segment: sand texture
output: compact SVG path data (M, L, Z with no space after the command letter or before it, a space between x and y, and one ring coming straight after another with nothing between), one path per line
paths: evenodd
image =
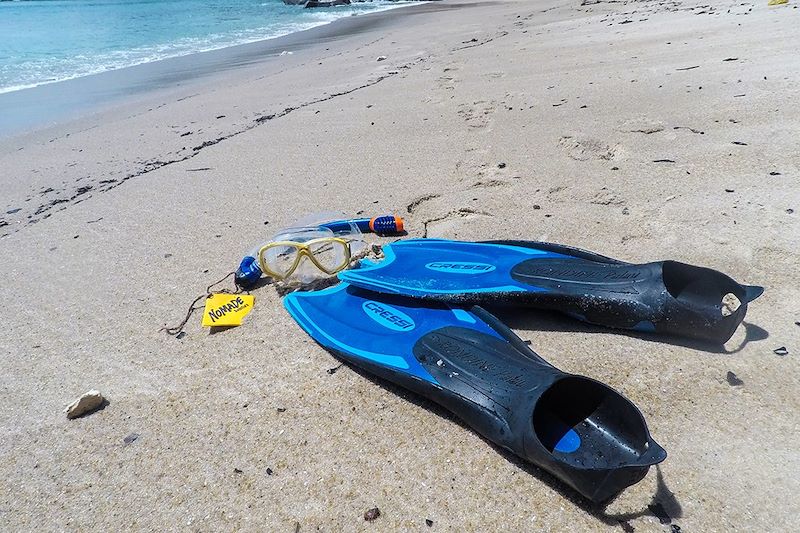
M800 502L800 325L800 104L800 8L755 2L540 0L491 2L454 0L364 17L346 34L131 98L109 110L0 142L0 277L3 291L0 342L0 530L297 531L797 531ZM643 411L653 436L670 454L665 462L607 506L591 507L548 475L515 460L431 405L343 366L305 335L284 310L274 286L257 288L255 306L242 327L209 334L195 314L180 340L160 330L181 320L189 303L235 267L248 248L303 214L333 210L406 216L409 235L466 239L517 238L562 242L628 261L678 260L720 269L740 281L767 287L725 349L604 330L545 313L505 313L501 317L556 367L603 381L626 395ZM109 403L91 415L67 421L63 407L89 389L100 390ZM376 506L381 516L367 523L363 513Z

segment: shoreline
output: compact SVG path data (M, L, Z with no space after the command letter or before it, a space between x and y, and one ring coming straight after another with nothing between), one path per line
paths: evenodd
M387 4L385 8L371 11L360 14L355 13L325 22L320 22L314 25L290 31L279 35L265 36L247 41L235 42L211 48L194 50L156 58L148 58L136 63L118 66L104 70L71 76L60 79L51 79L35 83L0 88L0 94L35 88L42 86L105 73L166 60L219 50L276 39L329 24L349 16L362 16L366 14L372 14L399 8L418 3L413 0L407 0L412 3L396 2L400 5Z
M12 91L0 93L0 109L4 109L4 116L0 126L0 139L32 133L40 129L56 125L107 109L131 99L145 97L150 93L209 78L221 76L231 70L254 65L279 57L282 51L293 52L355 34L386 23L383 19L393 13L415 8L425 10L424 6L439 3L430 1L400 5L359 15L344 17L306 29L275 37L141 63L120 68L68 79L45 83Z

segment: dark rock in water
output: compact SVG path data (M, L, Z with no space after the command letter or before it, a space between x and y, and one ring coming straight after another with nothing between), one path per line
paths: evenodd
M341 5L347 5L351 4L351 0L309 0L304 4L304 8L324 8L333 7Z

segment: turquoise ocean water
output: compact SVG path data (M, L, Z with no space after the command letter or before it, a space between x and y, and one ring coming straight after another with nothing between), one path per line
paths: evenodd
M396 7L402 3L379 0L323 9L305 9L301 6L285 6L281 0L30 0L16 1L0 0L0 93L177 56L280 36L331 22L338 18Z

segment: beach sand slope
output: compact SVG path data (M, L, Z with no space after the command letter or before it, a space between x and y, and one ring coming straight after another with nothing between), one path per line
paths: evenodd
M800 84L800 9L757 2L630 1L616 2L443 2L362 18L357 30L229 71L137 97L107 111L6 140L0 146L2 323L0 349L0 526L5 530L121 530L392 531L422 529L457 531L793 531L797 526L800 354L800 185ZM315 343L290 319L271 285L255 290L256 305L242 327L209 334L193 316L180 340L160 330L181 320L192 300L232 270L248 248L306 213L333 210L370 215L396 213L406 217L410 235L466 239L517 238L562 242L637 263L668 258L720 269L743 282L767 287L725 350L596 328L545 313L507 312L501 316L546 359L563 370L597 378L623 393L642 409L654 438L670 453L662 465L607 506L590 507L548 475L494 447L434 406L342 366ZM93 387L109 400L103 411L68 421L62 408ZM368 524L362 514L377 505L381 517Z

